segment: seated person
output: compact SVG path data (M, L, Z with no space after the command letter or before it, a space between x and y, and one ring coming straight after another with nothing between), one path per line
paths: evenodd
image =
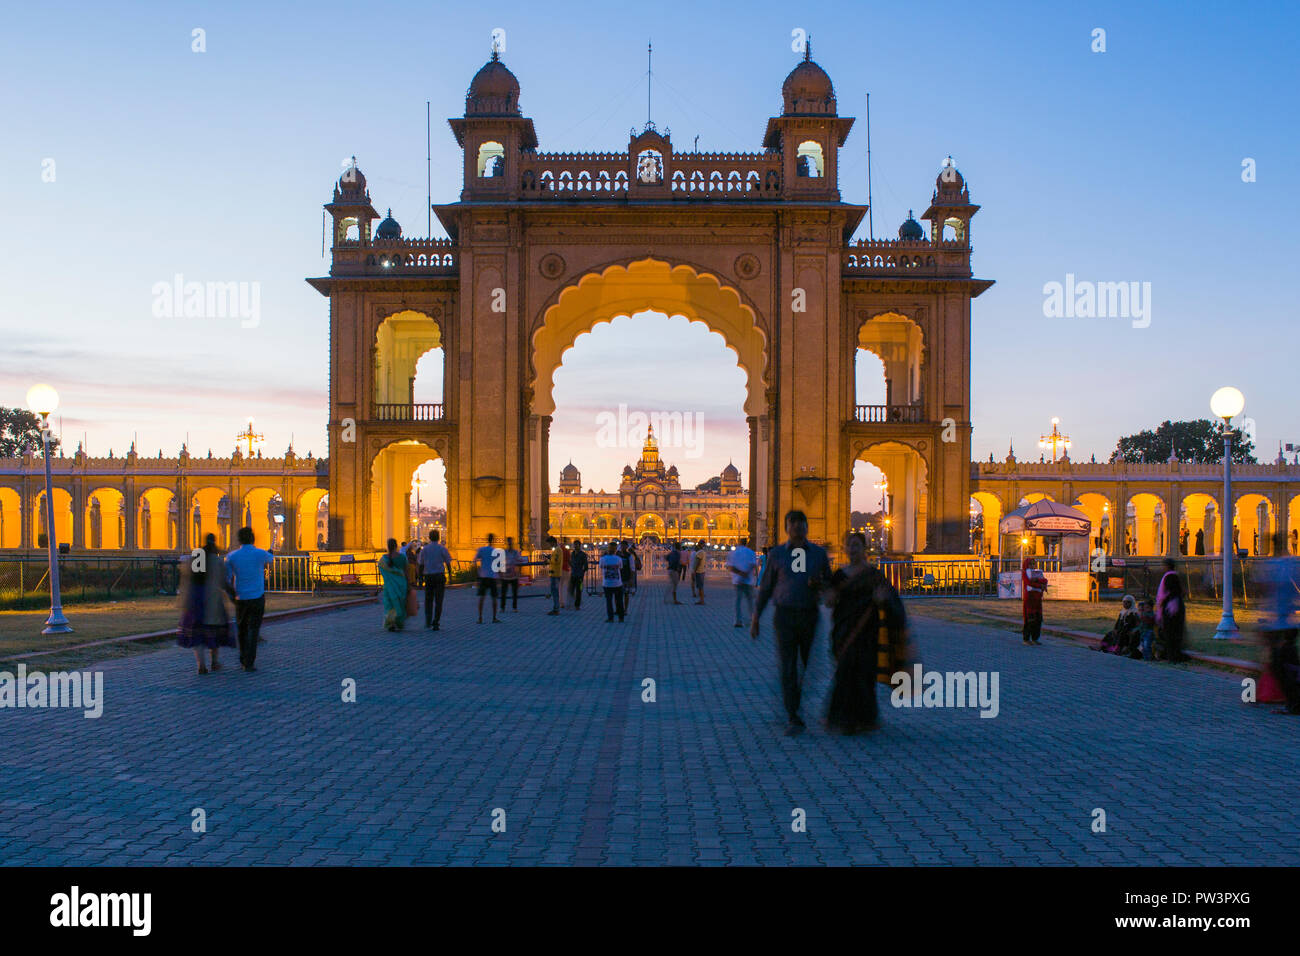
M1120 612L1112 629L1104 636L1098 649L1105 653L1113 653L1127 656L1138 647L1138 615L1135 599L1130 595L1124 595Z

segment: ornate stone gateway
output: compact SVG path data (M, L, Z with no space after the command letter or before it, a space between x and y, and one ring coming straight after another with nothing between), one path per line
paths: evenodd
M724 337L746 374L750 440L748 525L758 546L776 539L785 509L804 509L814 538L836 541L848 525L853 462L870 459L887 473L898 547L951 553L969 550L970 436L970 301L992 283L971 277L969 223L976 209L956 167L945 165L926 215L929 235L910 217L895 241L850 241L867 208L840 201L837 158L854 120L838 115L831 78L806 56L785 79L782 115L769 119L760 153L676 153L669 135L648 123L622 153L542 153L532 122L520 112L520 84L495 54L470 83L464 115L449 121L465 159L461 201L434 208L450 240L407 239L391 216L381 223L359 169L346 170L326 208L334 222L330 276L308 281L330 300L330 548L353 550L408 536L405 498L413 468L433 456L447 464L449 545L464 557L491 533L535 544L550 528L548 439L553 374L576 337L600 322L648 309L701 321ZM854 372L857 348L873 349L885 365L889 395L884 406L855 405ZM421 354L438 346L445 350L444 402L426 405L413 402L413 369Z

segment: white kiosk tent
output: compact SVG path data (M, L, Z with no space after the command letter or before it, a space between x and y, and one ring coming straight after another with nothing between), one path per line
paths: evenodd
M1061 570L1087 570L1089 566L1089 549L1091 521L1084 513L1072 507L1046 499L1042 499L1008 513L1000 520L999 534L1013 534L1019 536L1030 534L1047 539L1054 545L1061 562Z

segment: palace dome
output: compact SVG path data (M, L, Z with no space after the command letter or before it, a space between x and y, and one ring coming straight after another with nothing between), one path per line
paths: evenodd
M955 165L951 156L946 159L936 181L936 188L941 192L960 192L964 187L964 178Z
M572 479L576 480L580 478L580 473L578 468L571 462L561 471L561 477L565 479Z
M499 54L494 50L491 59L475 74L468 91L466 101L466 115L518 115L520 88L517 78L499 59Z
M364 194L367 186L366 178L357 165L355 155L351 160L351 165L346 168L338 180L337 187L340 193L347 194Z
M805 58L788 75L783 85L784 114L836 114L836 103L832 81L827 73L816 63L810 60L810 43L805 49Z
M909 217L900 227L898 231L898 236L900 240L925 240L924 231L919 222L914 219L913 211L909 209Z
M721 474L723 478L739 478L739 470L733 465L735 464L729 462L729 463L723 470Z
M375 234L375 239L386 240L394 240L401 239L402 235L402 231L399 223L391 216L391 208L389 208L385 219L383 219L377 228Z

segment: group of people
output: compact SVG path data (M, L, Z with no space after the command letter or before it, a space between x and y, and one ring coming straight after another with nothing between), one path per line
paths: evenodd
M255 536L252 527L243 527L236 533L240 547L223 556L217 547L215 534L207 534L203 549L197 549L186 567L182 598L182 612L178 632L178 645L193 650L200 676L222 669L218 653L221 647L238 647L241 668L246 672L254 672L261 625L265 609L265 569L275 558L271 552L254 546ZM234 602L235 624L233 630L226 603L227 597Z
M808 540L808 520L802 510L790 510L784 518L786 542L764 551L750 623L751 638L759 638L761 614L772 603L779 675L789 735L799 734L807 727L801 713L802 686L816 634L820 604L831 607L830 653L835 668L826 710L827 727L849 735L873 729L878 723L877 683L888 683L891 675L911 658L905 610L898 592L879 568L869 562L865 535L854 531L845 540L848 564L832 573L827 550ZM746 576L743 559L741 568L731 564L739 614L744 585L735 578Z
M377 563L382 585L381 594L385 628L390 631L402 631L407 619L419 614L419 589L422 582L425 595L424 613L426 629L439 630L452 558L448 549L440 542L440 531L430 530L428 542L422 545L414 540L399 547L396 539L388 539L386 552Z

